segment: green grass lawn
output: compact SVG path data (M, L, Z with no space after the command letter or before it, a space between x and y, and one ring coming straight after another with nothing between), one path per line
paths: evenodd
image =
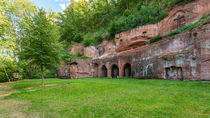
M54 79L45 79L46 88L41 88L41 80L24 80L9 84L4 85L4 88L8 86L8 91L12 93L12 94L0 99L2 107L0 107L0 117L10 117L12 113L17 116L28 117L59 118L63 117L68 118L93 118L97 117L108 118L138 118L136 117L145 118L154 118L158 117L163 118L210 118L210 83L198 82L189 82L166 80L150 80L128 79L100 79L74 79L70 80ZM63 83L70 83L69 85ZM7 91L2 89L1 91ZM12 112L16 111L16 114Z

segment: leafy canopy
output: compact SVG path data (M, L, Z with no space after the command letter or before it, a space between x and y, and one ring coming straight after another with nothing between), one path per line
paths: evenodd
M41 9L32 17L27 17L24 19L24 23L22 33L21 40L20 44L21 48L19 55L21 60L27 60L29 65L33 65L39 67L43 73L43 69L50 69L56 66L60 63L61 56L60 53L62 49L62 45L59 41L60 35L58 30L58 26L56 24L55 15L53 12L49 12L49 14L47 14L45 10Z

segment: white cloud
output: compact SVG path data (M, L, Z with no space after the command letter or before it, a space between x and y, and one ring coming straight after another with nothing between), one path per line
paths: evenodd
M70 3L66 3L68 4L60 4L60 7L64 10L67 8Z
M70 2L70 0L54 0L57 2ZM75 0L77 1L79 0Z

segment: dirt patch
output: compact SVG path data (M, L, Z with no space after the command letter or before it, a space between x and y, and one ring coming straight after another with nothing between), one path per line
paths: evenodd
M26 117L21 111L25 109L26 109L27 103L15 100L1 100L0 103L1 104L0 109L0 117L1 117L5 118L3 117L16 118L22 118Z
M35 118L33 117L38 118L40 117L33 116L29 116L23 112L23 111L27 109L30 104L29 102L22 101L11 99L7 100L9 99L5 99L3 98L9 95L15 91L12 88L5 84L1 84L0 87L0 118Z
M70 85L70 83L63 83L65 84L61 84L61 86Z
M6 96L10 95L12 92L12 88L7 85L3 84L1 85L0 86L0 99L4 98Z
M7 82L1 83L0 84L1 85L12 83L15 83L17 81L13 82L15 81L11 82Z

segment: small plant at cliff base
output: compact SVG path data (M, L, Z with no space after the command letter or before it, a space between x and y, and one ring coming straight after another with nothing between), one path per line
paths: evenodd
M25 22L25 23L23 27L24 28L22 38L21 36L21 41L20 46L21 44L21 49L19 55L20 59L29 61L29 65L34 65L40 68L42 77L42 86L44 86L44 69L49 69L53 68L60 63L60 54L62 47L61 43L58 42L60 36L56 22L55 17L53 12L50 12L49 15L42 9L40 9L38 13L35 14L30 18L31 15L27 17L27 18L22 21Z
M77 59L85 59L86 60L91 59L91 57L85 56L79 51L77 57Z
M204 23L210 20L210 17L205 17L203 18L202 18L198 21L194 23L187 25L183 26L183 27L173 31L165 35L161 35L159 34L155 37L151 39L150 38L149 44L156 42L164 38L165 38L176 35L176 34L180 34L181 33L190 31L195 28L198 27L199 27Z

